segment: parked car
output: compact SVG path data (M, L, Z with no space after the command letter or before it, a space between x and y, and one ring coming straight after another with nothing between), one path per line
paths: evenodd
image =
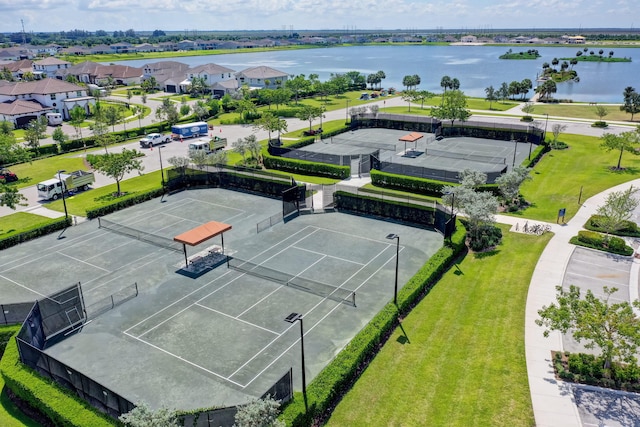
M0 172L0 180L4 180L6 183L13 182L17 181L18 179L17 175L7 169L1 169Z

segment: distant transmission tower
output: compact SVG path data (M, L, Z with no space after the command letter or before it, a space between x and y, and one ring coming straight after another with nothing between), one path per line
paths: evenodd
M23 19L21 19L22 29L22 44L25 45L26 45L26 36L25 32L24 23Z

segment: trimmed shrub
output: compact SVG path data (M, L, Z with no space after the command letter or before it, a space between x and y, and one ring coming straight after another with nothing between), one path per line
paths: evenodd
M429 226L433 226L435 222L435 213L434 209L402 202L383 200L377 198L358 195L358 196L345 192L339 191L335 193L336 207L342 210L346 210L363 214L367 214L404 221L416 223Z
M636 237L640 237L640 229L636 223L631 221L624 221L624 222L621 228L615 231L610 233L616 235L621 236ZM604 231L600 225L604 217L597 215L592 215L589 219L584 226L587 230L599 232L603 233Z
M97 208L88 210L86 214L88 219L92 219L109 214L128 207L145 202L152 199L163 195L164 191L163 188L158 188L147 192L119 198L110 204L101 206Z
M575 236L570 239L570 243L577 245L621 255L630 256L634 254L634 249L628 246L622 238L611 236L607 237L597 232L581 230L576 237Z
M348 178L350 173L350 167L321 163L307 161L276 156L272 156L263 152L263 163L266 168L305 175L344 179Z
M597 128L604 128L608 127L608 124L604 121L596 121L590 126Z
M453 235L450 243L448 242L435 254L426 263L398 293L398 308L389 302L318 375L307 387L309 412L305 413L304 403L300 393L295 393L294 400L285 407L281 417L288 425L296 427L314 425L314 421L320 420L326 416L353 384L397 326L398 316L406 314L424 297L463 250L466 231L459 222L457 230Z
M20 233L5 238L0 240L0 250L2 250L39 237L45 235L61 230L71 225L72 217L67 217L69 218L54 219L42 225L29 229L27 229Z

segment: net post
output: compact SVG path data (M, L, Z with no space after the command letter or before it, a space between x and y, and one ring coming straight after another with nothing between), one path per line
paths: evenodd
M356 300L355 302L356 297L356 293L354 292L352 292L352 304L355 308L356 306Z
M137 297L139 293L137 282L134 282L135 290L135 296Z
M99 228L102 228L101 223L101 219L100 217L96 218L98 219Z

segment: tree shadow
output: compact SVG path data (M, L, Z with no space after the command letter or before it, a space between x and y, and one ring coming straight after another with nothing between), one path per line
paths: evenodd
M502 251L498 249L494 249L488 251L482 252L478 252L474 253L474 257L477 259L482 259L490 257L497 255Z
M460 269L458 264L454 264L454 268L455 268L454 274L458 276L464 275L464 272Z

